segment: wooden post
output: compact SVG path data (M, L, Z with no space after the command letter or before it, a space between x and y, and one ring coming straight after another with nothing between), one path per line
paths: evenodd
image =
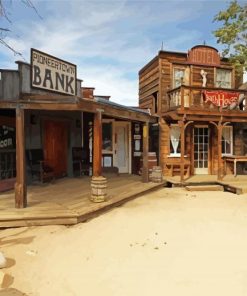
M142 177L142 182L146 183L149 182L149 174L148 161L149 143L149 124L147 121L143 126L143 154L142 156L143 160Z
M184 180L184 162L185 146L185 126L183 120L181 123L180 121L181 135L181 156L180 173L180 180L182 184Z
M218 142L217 140L218 144L218 170L217 179L220 180L222 179L222 126L221 122L219 122L217 127L218 131Z
M90 200L97 203L102 202L106 200L107 192L107 180L106 178L102 176L102 113L100 113L104 110L98 110L94 115L94 121L93 142L93 174L91 182L91 195Z
M16 173L15 194L15 207L18 208L23 208L27 206L27 199L26 178L25 156L25 137L24 116L24 109L22 109L18 106L16 109Z
M93 176L97 177L100 176L101 176L102 172L102 115L100 111L99 111L94 114L94 120L93 139Z

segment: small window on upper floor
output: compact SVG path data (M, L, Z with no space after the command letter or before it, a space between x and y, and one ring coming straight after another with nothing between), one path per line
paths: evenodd
M221 88L231 88L232 80L231 74L232 72L231 70L223 69L217 69L216 72L216 81L215 86Z
M183 84L185 75L185 69L181 68L174 68L173 84L173 88L174 88L181 86Z

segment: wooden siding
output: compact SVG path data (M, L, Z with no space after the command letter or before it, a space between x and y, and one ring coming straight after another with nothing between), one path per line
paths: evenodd
M154 102L153 97L154 99L154 94L158 92L159 84L159 66L158 59L155 59L145 70L140 72L139 75L139 106L142 108L147 108L151 109L151 112L154 112Z

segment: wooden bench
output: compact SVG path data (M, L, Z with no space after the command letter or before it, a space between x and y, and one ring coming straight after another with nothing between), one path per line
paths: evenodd
M224 175L225 175L227 170L226 169L227 167L226 166L227 162L232 162L234 166L234 175L236 178L237 174L237 162L247 162L247 156L241 156L234 155L230 156L226 156L222 157L224 161Z
M174 176L176 172L178 174L180 174L181 168L181 159L179 158L167 158L165 161L165 165L166 167L169 171L169 176ZM186 178L190 176L190 160L186 159L184 161L185 174Z

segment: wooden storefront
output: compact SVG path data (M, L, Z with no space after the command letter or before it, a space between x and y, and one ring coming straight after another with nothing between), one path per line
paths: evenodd
M0 118L1 140L0 155L1 159L0 168L1 173L0 186L0 192L15 184L15 204L17 208L27 207L27 184L32 183L35 177L29 162L33 162L35 157L39 159L43 166L43 180L60 178L65 176L76 177L76 173L88 175L94 178L101 177L108 173L139 173L140 160L143 156L143 165L142 178L143 182L148 182L147 156L148 152L148 127L150 123L157 121L154 117L150 116L147 111L136 108L124 106L110 102L108 97L94 97L92 88L81 88L81 80L69 76L65 81L65 76L58 74L55 79L49 69L38 68L40 60L44 64L47 58L43 59L39 57L32 66L22 62L18 62L18 70L1 70L0 91ZM74 65L62 61L48 55L54 66L58 68L60 62L69 67ZM7 136L7 130L9 135L13 132L13 138L4 139L4 132ZM32 86L33 79L36 84L42 83L41 87L36 88ZM64 87L56 93L54 88L59 88L57 83ZM75 72L72 68L66 68L71 75ZM9 153L13 156L12 162L7 160ZM12 172L7 172L8 167L12 167ZM72 93L65 93L66 88ZM54 89L46 89L48 85ZM44 78L41 74L45 71ZM145 135L141 132L145 129Z
M186 53L178 52L160 51L156 57L139 71L139 103L141 108L149 108L152 114L159 114L159 129L160 135L159 150L159 159L165 176L180 175L182 181L189 176L199 174L216 174L220 180L225 173L233 173L233 166L229 161L225 170L224 165L224 159L229 156L238 158L247 154L245 136L247 132L247 111L246 102L247 91L239 88L242 82L241 75L237 75L231 64L225 59L221 58L216 48L204 45L199 45L194 47ZM241 173L245 173L247 166L244 160L237 170Z

